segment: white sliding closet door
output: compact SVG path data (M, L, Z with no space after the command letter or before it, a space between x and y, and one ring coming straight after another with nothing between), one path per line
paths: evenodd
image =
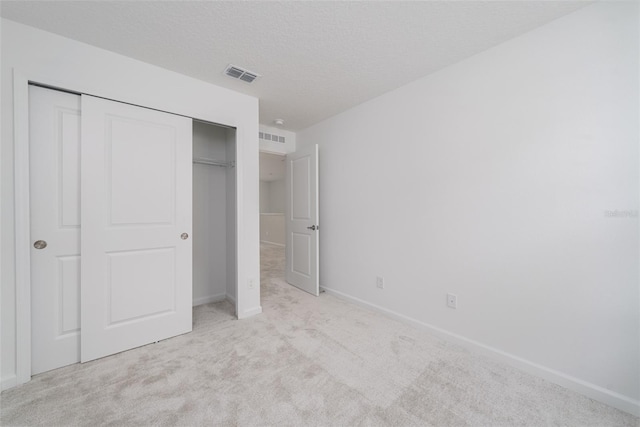
M84 362L191 331L192 327L192 119L84 95L82 99L81 246L82 250L81 271L81 358Z
M80 125L80 96L30 85L29 91L30 125L30 200L31 266L32 374L36 374L80 361Z

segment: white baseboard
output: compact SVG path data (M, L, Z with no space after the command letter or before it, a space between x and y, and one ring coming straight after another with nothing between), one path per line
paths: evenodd
M254 308L246 310L241 314L243 315L238 315L238 319L242 319L246 318L262 313L262 308L263 307L259 306Z
M328 293L349 301L361 306L381 312L394 318L430 331L447 340L461 345L469 349L507 363L512 366L593 399L636 416L640 416L640 401L628 397L604 388L527 360L495 348L417 320L352 296L323 286L321 288Z
M264 243L272 245L281 247L285 247L285 244L282 244L269 241L265 240L261 240L260 243Z
M236 301L236 299L234 295L226 294L226 300L230 301L231 303L235 305Z
M227 299L227 295L225 294L217 294L215 295L211 295L203 297L195 298L193 299L192 306L197 306L214 302L218 302L223 301Z
M17 379L16 375L12 375L1 379L0 384L0 390L4 390L15 387L17 384Z

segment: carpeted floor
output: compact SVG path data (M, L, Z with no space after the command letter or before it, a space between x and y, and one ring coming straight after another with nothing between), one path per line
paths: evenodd
M639 426L639 419L535 377L468 351L413 327L325 294L315 298L283 283L283 251L278 246L262 245L262 314L247 320L234 320L232 305L226 302L205 305L194 308L194 329L192 333L81 365L77 364L35 376L31 383L1 393L1 425L100 425L129 426L168 425L384 426L513 426L517 425L608 426Z

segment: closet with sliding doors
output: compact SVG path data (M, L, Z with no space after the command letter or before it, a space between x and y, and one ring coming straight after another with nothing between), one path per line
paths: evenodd
M81 361L88 361L192 331L192 306L227 299L236 301L236 129L196 121L191 118L106 99L55 90L31 85L29 91L29 189L31 251L30 255L31 317L31 373L36 374Z

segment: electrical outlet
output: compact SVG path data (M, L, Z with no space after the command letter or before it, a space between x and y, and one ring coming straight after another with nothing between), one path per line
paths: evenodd
M248 285L249 289L254 289L256 285L256 279L254 278L249 278L248 281Z
M447 295L447 306L451 308L456 309L457 307L457 295L449 293Z
M380 276L377 276L376 280L376 284L377 288L382 289L384 289L384 278Z

